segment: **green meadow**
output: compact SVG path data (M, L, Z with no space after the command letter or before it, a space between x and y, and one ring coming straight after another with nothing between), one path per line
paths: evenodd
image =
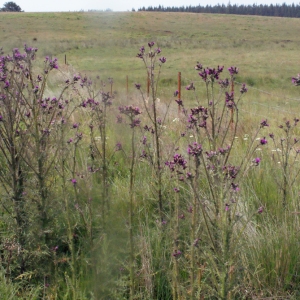
M162 53L167 59L162 76L161 98L169 99L177 88L177 73L182 72L182 83L183 87L192 81L199 82L199 77L193 67L197 61L208 67L212 66L223 65L227 68L234 64L241 70L237 78L237 82L245 83L254 89L250 91L255 101L251 105L255 113L263 110L272 103L276 107L275 111L285 110L294 111L298 101L290 101L284 98L298 98L298 90L290 86L291 77L299 73L298 60L300 38L295 29L299 26L300 20L296 19L253 16L195 14L191 13L166 13L134 12L112 13L40 13L2 14L0 22L1 27L0 34L1 45L6 52L16 47L23 47L24 43L39 48L38 55L42 57L50 55L59 59L60 65L64 64L66 54L68 64L72 66L78 72L92 76L100 75L104 79L112 77L115 83L114 89L122 93L126 92L126 76L128 76L130 93L134 91L133 84L138 82L146 86L142 65L135 56L139 47L153 40L163 49ZM182 98L188 100L190 96L183 91ZM265 111L270 114L270 107ZM259 89L268 93L256 91ZM267 94L272 93L274 98Z
M252 16L141 12L71 12L67 13L0 13L0 46L5 54L15 53L12 61L1 59L0 78L0 255L0 298L6 299L81 300L179 300L300 299L299 217L300 213L299 128L299 88L291 83L299 72L300 19ZM204 83L195 68L198 62L205 68L215 68ZM34 50L27 48L27 57L20 60L17 48L23 53L24 44L38 48L35 60L31 61ZM178 88L178 72L181 72L181 102L174 94ZM228 77L228 85L220 86L217 81ZM218 73L217 66L224 66L223 72ZM147 96L147 80L151 90ZM195 89L186 89L192 82ZM158 59L166 56L166 63Z
M285 94L288 88L292 74L298 74L298 53L300 38L296 30L299 26L300 19L278 18L271 18L256 16L237 16L182 13L178 14L170 13L125 12L121 13L107 13L41 13L1 14L1 28L0 33L1 45L6 52L17 46L22 47L24 43L39 48L39 56L52 55L57 57L62 65L66 54L68 63L80 72L100 75L104 77L113 77L118 84L123 85L127 74L132 82L137 81L142 73L142 68L135 56L139 47L152 40L163 49L163 55L168 58L168 63L164 69L163 79L170 83L176 81L178 71L182 72L184 78L198 80L197 75L193 69L194 64L198 61L207 66L215 65L238 66L241 72L240 80L258 88L273 90ZM298 92L288 91L294 96Z

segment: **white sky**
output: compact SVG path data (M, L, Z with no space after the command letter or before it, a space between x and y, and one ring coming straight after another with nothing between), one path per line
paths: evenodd
M164 6L190 6L188 5L197 6L199 3L203 6L208 5L215 5L219 3L227 4L229 0L201 0L203 1L195 0L139 0L91 0L17 0L12 2L14 2L20 6L23 11L28 12L67 11L77 11L82 10L86 11L90 9L105 10L109 8L115 11L127 11L133 8L137 9L143 7L163 5ZM246 5L255 3L258 4L274 4L278 3L282 4L284 2L287 4L297 3L300 1L289 0L285 1L273 0L231 0L231 4L244 4ZM11 0L5 0L7 1L0 0L0 7L2 7L5 2L9 2Z

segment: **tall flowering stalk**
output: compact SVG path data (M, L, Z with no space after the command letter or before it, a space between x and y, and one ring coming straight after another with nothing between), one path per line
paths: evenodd
M135 172L134 172L136 156L135 147L135 128L140 125L140 119L136 117L142 113L138 107L128 106L122 106L118 108L120 113L126 115L129 120L129 124L131 129L132 129L131 134L131 159L130 172L129 195L129 231L130 253L130 260L129 264L130 276L130 300L134 300L134 262L135 258L134 249L134 244L133 221L133 217L134 209L133 205L134 197L134 190Z
M102 187L101 190L102 197L101 202L102 227L105 228L106 220L106 216L109 210L110 205L109 186L110 182L109 173L109 165L114 152L109 150L107 143L108 113L109 109L112 104L113 97L107 92L105 92L103 86L97 90L91 80L86 77L80 78L80 84L84 90L88 95L88 97L84 97L84 93L81 94L82 100L80 105L82 109L87 111L90 119L89 123L90 137L90 156L93 164L89 167L93 170L98 169L100 170Z
M54 146L58 140L57 133L64 119L65 108L71 101L64 99L66 91L74 82L70 81L66 82L57 98L47 97L46 83L51 72L58 68L57 59L45 58L43 73L36 75L32 66L38 49L24 46L25 53L21 54L18 49L13 49L13 56L1 56L0 63L0 90L1 104L0 108L1 122L1 135L2 139L0 149L7 162L7 166L12 174L15 206L18 218L19 229L23 232L19 239L21 252L26 254L25 235L29 221L28 215L29 211L25 212L24 209L30 202L37 210L39 216L31 215L39 225L39 236L43 237L43 249L49 247L51 229L49 230L50 218L51 194L50 190L53 185L53 175L59 147ZM10 193L7 180L4 176L6 172L2 172L1 179L7 192ZM25 271L26 263L22 257L21 273ZM35 183L35 187L29 186L30 182Z
M271 139L274 146L273 153L273 159L276 163L276 169L279 164L279 167L282 171L282 178L281 180L276 173L275 179L278 186L282 194L282 204L283 208L286 208L289 202L289 199L296 199L297 195L293 189L294 184L299 176L300 171L294 170L293 166L294 166L298 158L300 153L300 149L298 148L299 140L296 135L296 131L299 119L295 117L293 121L287 120L282 124L279 127L283 133L283 136L278 139L273 133L269 134L270 139Z
M206 259L212 270L211 282L217 297L224 300L231 296L232 289L233 255L237 242L235 238L240 229L234 219L238 208L239 192L239 181L246 174L250 167L258 166L261 160L257 157L257 163L253 163L252 157L256 148L267 143L265 138L256 141L257 134L264 127L269 125L262 123L239 164L233 152L239 117L238 110L238 103L243 95L247 90L244 84L241 89L239 97L234 97L234 90L228 91L229 85L234 83L234 76L239 70L234 67L228 68L232 80L221 80L220 75L224 68L219 66L215 68L204 68L199 62L195 68L199 72L199 75L206 84L206 107L198 101L198 106L193 108L189 111L183 110L187 116L188 129L195 142L189 144L188 153L191 158L190 162L189 171L186 176L193 196L191 211L192 211L191 228L190 272L191 282L191 299L195 297L197 288L195 284L195 262L200 253L195 253L198 242L195 229L203 223L210 244ZM220 94L215 94L215 82L220 84ZM197 205L201 210L202 220L197 217ZM191 89L189 84L187 90L196 90L195 86ZM183 102L176 101L178 105L183 106Z
M181 294L180 287L179 270L178 261L182 255L179 245L179 236L180 232L179 219L184 217L179 215L180 203L179 204L180 198L179 196L180 192L179 183L181 180L182 172L187 168L187 162L181 154L175 154L172 161L166 162L166 164L169 168L172 173L175 173L177 186L174 188L175 196L173 223L174 229L173 251L172 255L173 261L173 281L172 279L173 287L173 299L177 300L178 299L182 299Z
M152 124L153 128L154 140L154 147L155 151L148 155L151 155L151 161L153 165L156 177L157 194L158 202L158 209L161 221L163 221L163 205L162 182L162 168L163 164L162 159L162 150L160 141L162 120L158 115L157 103L157 99L158 85L161 68L166 61L165 57L158 57L161 52L161 48L154 48L155 42L148 42L149 52L146 52L144 45L141 47L137 56L138 58L142 59L143 62L147 71L147 77L150 84L150 96L151 100L149 104L150 104L150 108L148 108L147 103L148 100L142 92L140 84L136 84L136 88L141 91L143 101L145 110L149 119ZM156 72L156 67L158 63L158 71Z

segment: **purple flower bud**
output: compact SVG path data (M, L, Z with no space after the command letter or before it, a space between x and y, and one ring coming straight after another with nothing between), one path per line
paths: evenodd
M75 186L77 184L77 180L73 178L74 179L71 179L72 184Z
M264 211L264 207L262 205L260 208L259 206L257 213L260 214Z
M228 211L230 208L229 204L226 203L225 206L225 211Z
M233 66L232 65L229 69L228 67L228 70L231 76L238 74L238 68L237 68Z
M195 90L195 88L193 82L191 83L187 86L184 88L187 90Z
M156 44L152 41L148 43L148 46L151 48Z
M240 93L243 94L247 92L249 90L246 88L246 84L244 83L243 82L241 89L240 88Z
M228 87L230 83L227 77L225 80L221 80L218 82L222 89L223 88L227 88Z
M121 151L122 149L122 144L119 142L118 142L115 147L115 151Z
M298 74L297 77L292 77L292 82L295 86L299 86L300 84L300 74Z
M198 61L195 67L195 70L199 71L203 69L202 63L201 65Z
M253 161L252 161L255 166L258 166L260 164L261 160L261 159L257 157L258 158L253 159Z
M262 120L260 124L260 126L261 128L266 127L270 126L269 125L267 122L267 118L266 120Z
M135 83L135 85L136 89L140 90L141 86L141 84Z
M161 57L162 58L159 58L160 61L163 65L166 61L166 58L165 57Z
M267 144L267 140L264 138L266 137L262 138L260 141L260 144L263 145Z
M176 258L181 257L179 256L183 253L179 250L175 250L172 254L172 256Z

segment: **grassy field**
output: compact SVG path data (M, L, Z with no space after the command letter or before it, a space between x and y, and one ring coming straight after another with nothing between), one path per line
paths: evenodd
M299 87L293 86L290 79L300 73L299 58L300 35L293 29L299 27L300 19L274 18L246 16L135 12L117 13L0 13L0 40L5 54L17 47L21 50L25 43L38 49L36 65L31 69L31 60L22 62L21 68L17 57L11 62L1 61L0 75L0 159L2 168L0 174L0 250L1 254L0 293L10 299L120 300L247 299L300 299L299 220L299 121L298 117ZM140 54L157 71L159 65L148 57L166 56L167 60L162 69L158 91L150 93L150 100L143 97L133 84L141 82L144 91L147 72L141 60L136 57L142 44L147 49ZM198 60L206 67L226 66L220 78L228 77L235 86L235 106L230 99L230 87L206 86L193 68ZM172 93L177 89L177 72L182 72L182 97L185 107L195 109L179 112ZM92 85L84 78L85 74L94 78L99 75L101 79L113 78L114 98L107 94L111 86ZM238 102L240 83L246 83L249 90ZM59 69L53 68L54 61L43 62L43 56L58 57ZM239 67L239 74L229 77L227 67ZM162 50L161 54L146 45L153 40ZM194 81L196 93L183 88ZM126 75L129 79L129 92L126 91ZM151 77L151 87L155 86L155 78ZM63 65L66 54L68 65ZM72 75L81 73L81 79ZM171 100L171 110L166 109Z
M255 87L263 89L274 90L283 94L288 91L291 96L297 93L289 89L291 75L299 73L299 52L300 38L295 29L300 26L300 19L272 18L253 16L238 16L179 13L155 13L139 12L107 13L39 13L1 14L0 27L0 38L2 46L6 52L17 46L21 48L26 43L39 48L39 55L52 55L58 57L60 62L64 63L64 55L67 55L68 63L80 72L92 74L99 74L104 77L113 77L116 82L124 86L126 74L133 83L140 78L142 66L135 57L139 47L150 40L155 41L163 50L162 54L168 58L163 77L166 81L174 84L178 71L182 71L182 76L187 80L199 80L193 69L194 64L199 61L205 66L223 65L228 66L235 65L239 67L241 75L238 79Z
M295 29L300 26L300 19L252 16L195 14L189 13L163 13L135 12L113 13L40 13L2 14L0 22L1 27L0 34L1 45L6 52L15 47L22 47L24 43L39 48L39 56L51 55L59 59L60 64L64 63L65 54L68 62L77 71L90 76L100 75L103 80L111 76L114 80L114 88L121 96L126 94L126 76L128 76L130 95L135 91L133 85L136 81L146 86L142 63L135 57L139 47L153 39L163 50L163 54L167 59L161 79L162 83L159 97L164 100L169 100L177 86L177 73L181 71L183 87L192 81L198 84L203 84L194 69L197 60L205 66L223 65L227 68L234 64L241 72L236 78L236 82L244 82L250 87L249 96L251 103L241 108L241 113L250 111L255 117L259 113L271 119L278 118L282 111L294 113L299 101L299 91L291 85L291 77L299 73L299 52L300 38ZM186 100L193 100L183 89L182 98Z

